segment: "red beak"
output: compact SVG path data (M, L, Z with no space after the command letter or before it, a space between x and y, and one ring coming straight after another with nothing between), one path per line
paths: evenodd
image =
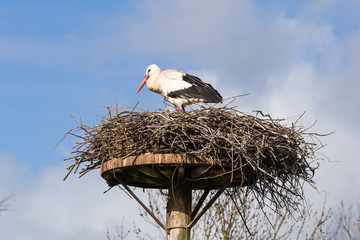
M145 76L142 81L136 93L138 93L142 88L145 84L149 77L149 75L145 75Z

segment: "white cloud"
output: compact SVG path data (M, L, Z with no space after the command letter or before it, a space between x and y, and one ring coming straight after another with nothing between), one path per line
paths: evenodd
M132 228L134 220L140 226L144 225L145 231L155 231L148 223L144 223L138 215L138 204L123 192L116 188L103 195L107 187L104 180L100 177L97 171L79 179L71 175L67 181L62 180L66 172L64 165L47 168L34 177L14 156L7 154L0 156L2 164L0 171L1 180L0 185L1 194L6 195L11 192L14 196L9 200L10 210L0 216L0 236L4 239L80 239L105 239L107 228L115 235L115 227L120 226L123 216L126 230ZM144 200L146 199L141 191L137 191Z
M9 153L1 153L0 156L1 167L0 170L0 194L7 195L13 192L13 193L22 191L26 191L26 187L24 183L32 180L31 176L27 174L29 171L27 166L23 163L19 162L13 154Z
M277 116L296 116L301 114L300 109L304 110L313 108L314 100L316 96L314 87L317 77L312 65L305 63L294 66L286 73L281 73L281 74L269 77L268 82L268 88L264 97L263 98L264 108L268 111Z
M329 206L337 206L341 200L350 201L357 201L360 196L360 189L352 183L360 181L360 177L357 173L360 166L357 155L357 146L360 141L359 132L359 128L348 123L353 121L350 117L359 116L357 109L350 116L346 116L346 112L349 107L345 96L339 95L336 90L342 91L342 87L333 86L335 79L327 79L325 75L310 64L303 63L295 65L284 74L275 75L269 79L269 87L267 91L261 99L261 103L264 107L263 109L274 117L281 118L286 117L288 123L295 121L303 111L307 112L299 123L304 126L309 126L316 120L319 122L310 130L311 132L328 133L335 130L334 135L320 138L327 146L319 152L326 155L332 162L330 162L326 159L320 162L320 167L317 171L314 179L317 183L319 190L328 192L328 201ZM320 207L322 195L317 194L314 190L307 188L307 195L316 206ZM337 102L344 109L339 109L333 106ZM347 89L349 96L353 94L351 89ZM331 86L323 85L327 80Z

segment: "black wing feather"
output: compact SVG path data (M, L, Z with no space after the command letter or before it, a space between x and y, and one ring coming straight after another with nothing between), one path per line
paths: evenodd
M188 74L183 75L183 80L191 84L192 84L192 86L188 88L171 92L167 95L168 97L177 98L195 98L202 99L206 102L211 102L215 103L220 102L222 101L222 97L210 84L206 83L205 83L199 78L195 76Z

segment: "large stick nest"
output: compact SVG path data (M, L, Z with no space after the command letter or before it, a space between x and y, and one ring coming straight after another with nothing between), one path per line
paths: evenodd
M166 111L156 112L150 112L133 108L108 108L109 112L100 123L92 127L81 124L76 128L68 132L82 140L75 144L72 158L65 159L75 161L68 167L69 173L79 171L81 176L95 169L99 168L102 163L111 159L148 153L177 153L209 156L214 160L234 169L241 169L245 166L250 166L257 179L256 183L247 188L258 196L264 204L267 199L278 207L288 206L296 203L294 196L303 198L303 182L313 185L314 168L318 165L316 152L322 144L318 139L319 134L309 133L303 126L297 126L297 121L290 126L283 125L283 120L273 119L268 115L264 115L259 110L252 115L242 113L234 108L224 107L217 108L212 107L180 113ZM79 130L81 134L76 133Z

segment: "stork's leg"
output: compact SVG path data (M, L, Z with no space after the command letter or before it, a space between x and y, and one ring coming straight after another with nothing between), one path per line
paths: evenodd
M174 105L175 109L175 112L178 112L178 109L176 105Z
M183 112L185 112L185 106L184 105L180 106L182 107Z

